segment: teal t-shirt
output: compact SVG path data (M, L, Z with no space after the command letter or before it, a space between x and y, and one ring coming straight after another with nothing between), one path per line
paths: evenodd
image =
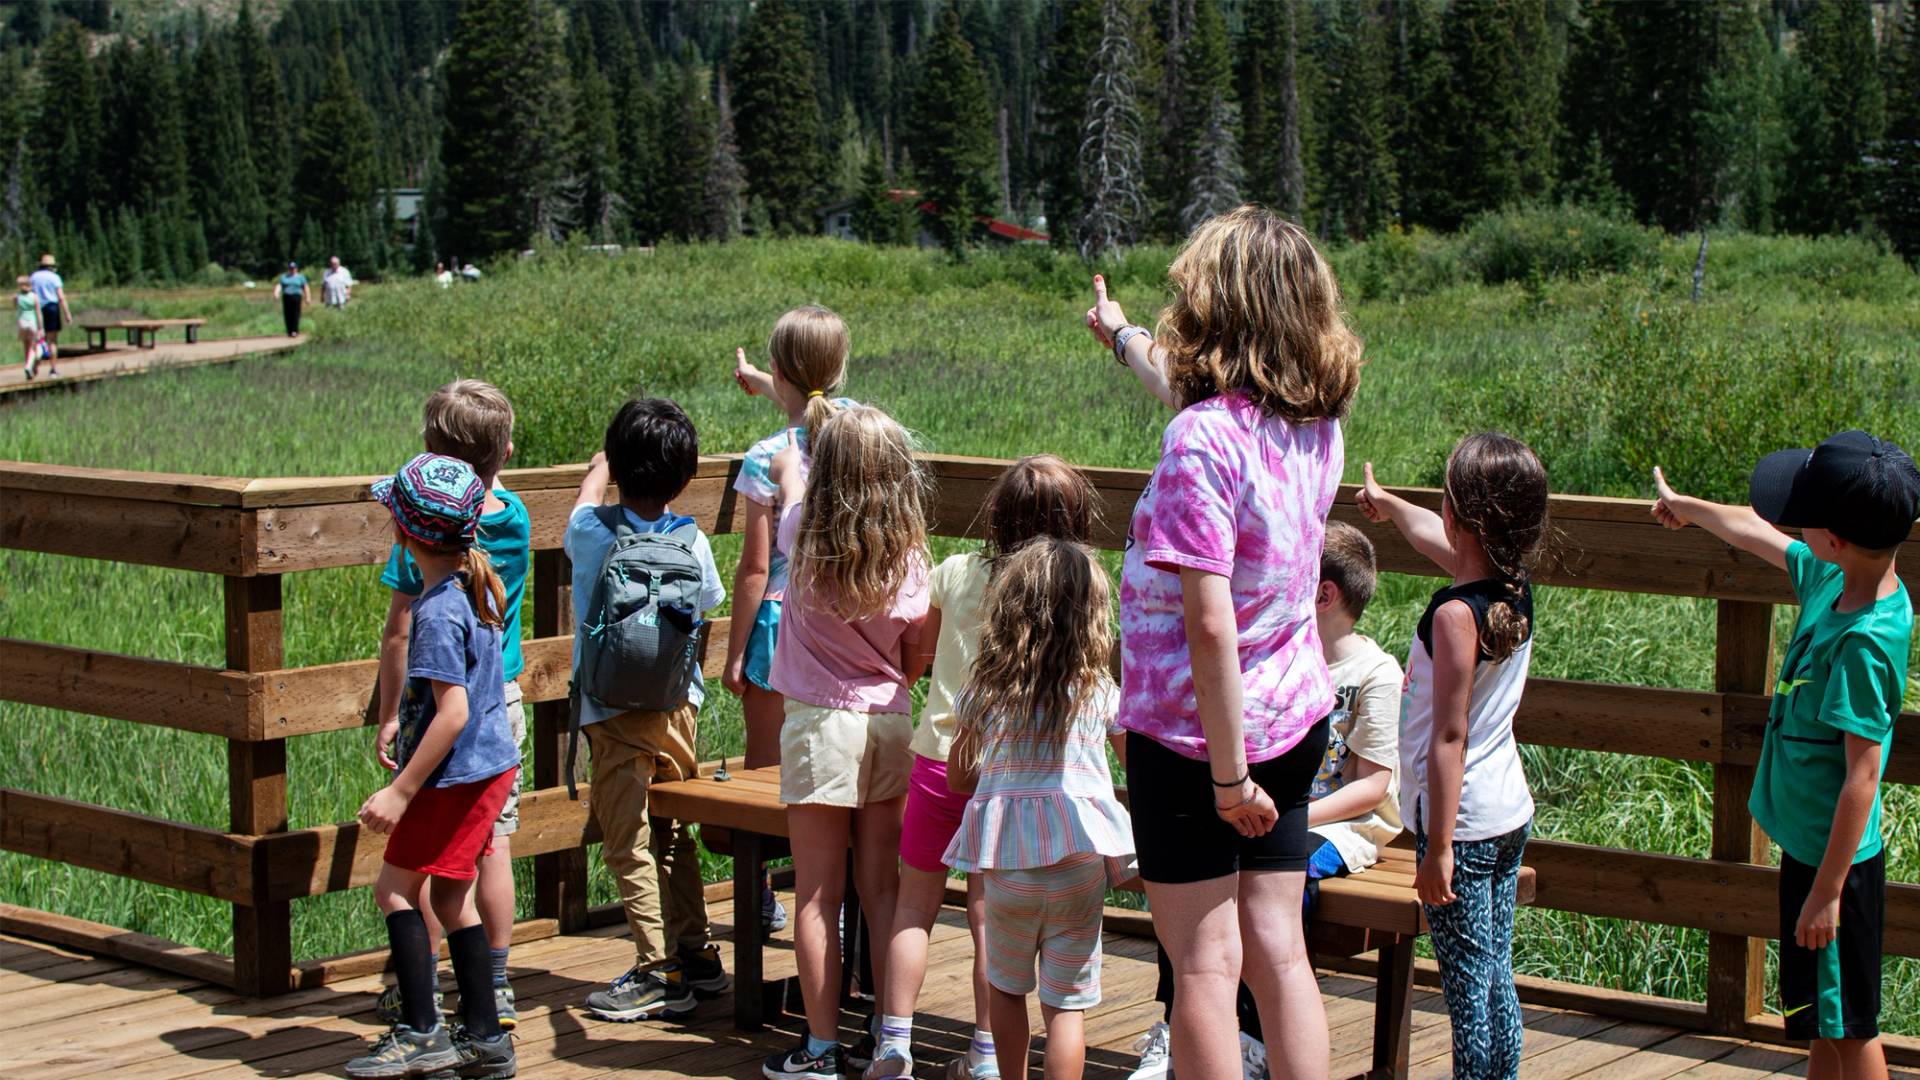
M283 295L303 296L308 284L308 280L304 274L285 274L280 277L279 284Z
M1788 571L1802 610L1783 660L1749 806L1757 822L1797 862L1817 866L1824 857L1846 769L1844 736L1848 733L1881 743L1884 771L1904 693L1913 628L1912 604L1904 584L1875 603L1845 614L1834 609L1844 584L1841 568L1818 559L1804 543L1795 541L1787 551ZM1882 849L1881 802L1877 792L1854 862L1872 858Z
M38 306L31 291L16 294L16 319L26 319L30 321L37 317Z
M530 563L530 516L522 500L508 490L496 487L493 492L505 505L501 510L483 515L478 526L478 545L488 557L505 590L504 624L501 629L504 680L515 680L525 670L521 641L521 610ZM395 545L380 578L383 585L410 596L420 596L424 583L412 559L399 545Z

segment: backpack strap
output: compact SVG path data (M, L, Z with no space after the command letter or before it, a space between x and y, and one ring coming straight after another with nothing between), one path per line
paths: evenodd
M564 768L566 784L570 801L578 801L576 774L577 749L580 736L581 703L582 693L576 680L570 678L568 699L569 713L567 747Z
M600 504L593 507L593 512L603 526L615 535L616 541L635 532L628 520L627 515L623 507L619 505Z

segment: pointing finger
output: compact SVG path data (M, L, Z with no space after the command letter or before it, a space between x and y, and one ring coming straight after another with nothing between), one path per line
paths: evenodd
M1105 304L1108 299L1106 284L1102 275L1096 274L1093 279L1094 289L1097 303Z
M1371 487L1377 486L1373 471L1373 465L1371 461L1367 461L1364 465L1364 476L1366 486Z
M745 364L746 360L745 352L743 347L736 347L736 359L738 363Z

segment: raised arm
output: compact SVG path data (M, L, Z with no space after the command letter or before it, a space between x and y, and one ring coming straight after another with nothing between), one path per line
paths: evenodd
M1652 508L1653 515L1668 528L1677 530L1691 524L1700 526L1732 546L1748 552L1783 570L1787 568L1787 551L1793 539L1763 519L1749 507L1715 503L1676 493L1666 482L1661 468L1656 465L1653 475L1658 496Z
M1149 334L1131 335L1126 348L1116 356L1151 395L1177 411L1180 407L1165 372L1165 352L1154 343ZM1095 305L1087 311L1086 322L1095 339L1110 350L1114 348L1115 335L1129 324L1120 306L1108 297L1103 275L1094 275Z
M741 389L750 396L760 396L772 399L773 381L770 373L762 370L748 360L744 348L737 348L734 377Z
M589 465L589 470L583 478L573 509L577 510L580 506L598 506L605 502L606 491L610 478L610 470L607 464L604 451L594 453Z
M1457 557L1449 539L1441 515L1413 504L1387 491L1375 481L1371 461L1364 465L1364 483L1357 499L1357 504L1363 515L1373 522L1391 522L1420 553L1432 561L1450 577L1456 573Z

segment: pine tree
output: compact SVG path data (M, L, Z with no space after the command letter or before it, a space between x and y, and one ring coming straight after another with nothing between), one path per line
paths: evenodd
M1387 97L1391 143L1399 192L1398 214L1406 224L1430 222L1431 195L1447 183L1442 171L1445 155L1441 135L1447 105L1443 98L1449 73L1439 38L1441 12L1434 0L1390 0L1387 19L1391 60Z
M1872 14L1868 0L1824 0L1807 8L1795 56L1811 95L1800 114L1790 171L1790 185L1796 196L1789 202L1788 227L1814 233L1852 230L1872 215L1874 204L1868 155L1884 131L1884 103L1873 34Z
M677 82L662 99L655 154L662 170L655 180L661 202L663 232L681 239L696 239L703 235L705 224L704 190L715 139L714 105L707 97L706 81L696 64L690 46L679 67Z
M738 153L735 125L730 98L730 87L723 69L717 74L715 90L715 130L713 148L703 186L705 217L703 235L710 239L723 241L739 236L742 226L742 194L745 184Z
M1086 195L1080 166L1085 132L1090 119L1087 110L1090 70L1096 78L1100 71L1092 66L1095 48L1104 38L1106 0L1069 0L1057 11L1059 20L1045 58L1045 69L1039 85L1038 122L1041 132L1039 159L1039 195L1056 242L1063 245L1073 242L1068 230L1083 219ZM1131 10L1123 13L1132 25Z
M577 154L574 176L579 188L579 224L591 243L610 244L622 232L626 201L621 194L620 149L614 114L613 91L590 51L574 63L578 78L578 93L574 112L576 127L574 143Z
M1442 130L1445 147L1442 163L1448 186L1432 206L1432 220L1445 227L1456 227L1471 214L1547 195L1554 172L1552 152L1558 81L1552 58L1545 0L1454 0L1443 18L1442 41L1449 65L1444 97L1450 102Z
M1274 170L1274 201L1281 212L1296 222L1304 222L1308 200L1307 176L1305 171L1307 114L1300 91L1302 81L1301 0L1277 0L1280 18L1277 29L1279 39L1280 65L1275 89L1274 130L1275 152L1269 166Z
M1749 231L1772 232L1781 168L1788 147L1779 105L1781 89L1778 58L1758 6L1741 1L1729 5L1722 13L1718 47L1719 55L1705 93L1702 137L1707 146L1705 157L1713 173L1712 196L1716 219Z
M291 256L294 225L291 192L294 169L288 102L278 62L255 23L250 0L242 0L233 30L233 48L241 98L245 104L247 138L252 154L267 218L262 248L247 255L246 264L262 270Z
M79 220L99 191L101 160L100 100L97 96L93 66L87 55L86 34L76 22L64 23L43 48L41 63L42 92L39 118L32 130L38 136L36 173L43 178L49 215L60 220Z
M774 229L781 234L814 232L823 120L815 83L814 62L807 49L807 24L799 9L789 0L760 0L753 9L733 62L736 79L740 157L751 193L763 206Z
M265 249L267 213L247 132L247 121L232 52L220 40L205 40L195 58L190 95L201 106L197 121L189 126L189 153L199 166L191 171L193 209L203 229L210 257L226 266L251 266Z
M1076 225L1077 248L1085 259L1107 255L1137 239L1147 216L1141 149L1141 119L1134 73L1138 60L1133 22L1125 0L1102 0L1100 43L1090 61L1092 75L1083 112L1086 118L1079 154L1079 190L1084 193L1085 207Z
M883 153L878 145L869 146L867 161L863 167L861 186L852 215L852 229L857 237L869 243L879 244L904 245L912 242L915 211L911 203L897 195L898 189L887 176Z
M1920 263L1920 5L1909 0L1904 6L1894 46L1890 50L1887 130L1880 146L1878 217L1897 251Z
M368 220L376 211L376 164L373 120L354 87L339 34L332 37L325 83L320 97L307 111L294 204L303 219L316 221L327 241L343 248L335 254L364 266L370 257ZM303 235L303 243L311 244L314 238Z
M1240 205L1244 178L1240 163L1238 139L1240 126L1237 99L1233 96L1231 54L1224 20L1214 0L1191 0L1181 61L1182 81L1189 100L1185 107L1184 188L1177 221L1180 233L1188 232L1203 221Z
M662 234L660 206L656 182L659 170L654 133L659 120L659 105L646 75L636 65L629 72L616 119L619 143L620 172L631 235L643 243L651 243Z
M1398 201L1387 105L1389 90L1384 26L1375 14L1359 4L1339 5L1330 15L1330 53L1326 72L1328 85L1325 110L1323 219L1318 231L1361 239L1385 227Z
M949 2L942 12L922 60L919 81L912 101L910 150L917 170L923 197L937 208L933 229L948 249L958 249L973 235L976 217L990 213L995 203L995 145L992 109L984 72L963 33L957 2Z

